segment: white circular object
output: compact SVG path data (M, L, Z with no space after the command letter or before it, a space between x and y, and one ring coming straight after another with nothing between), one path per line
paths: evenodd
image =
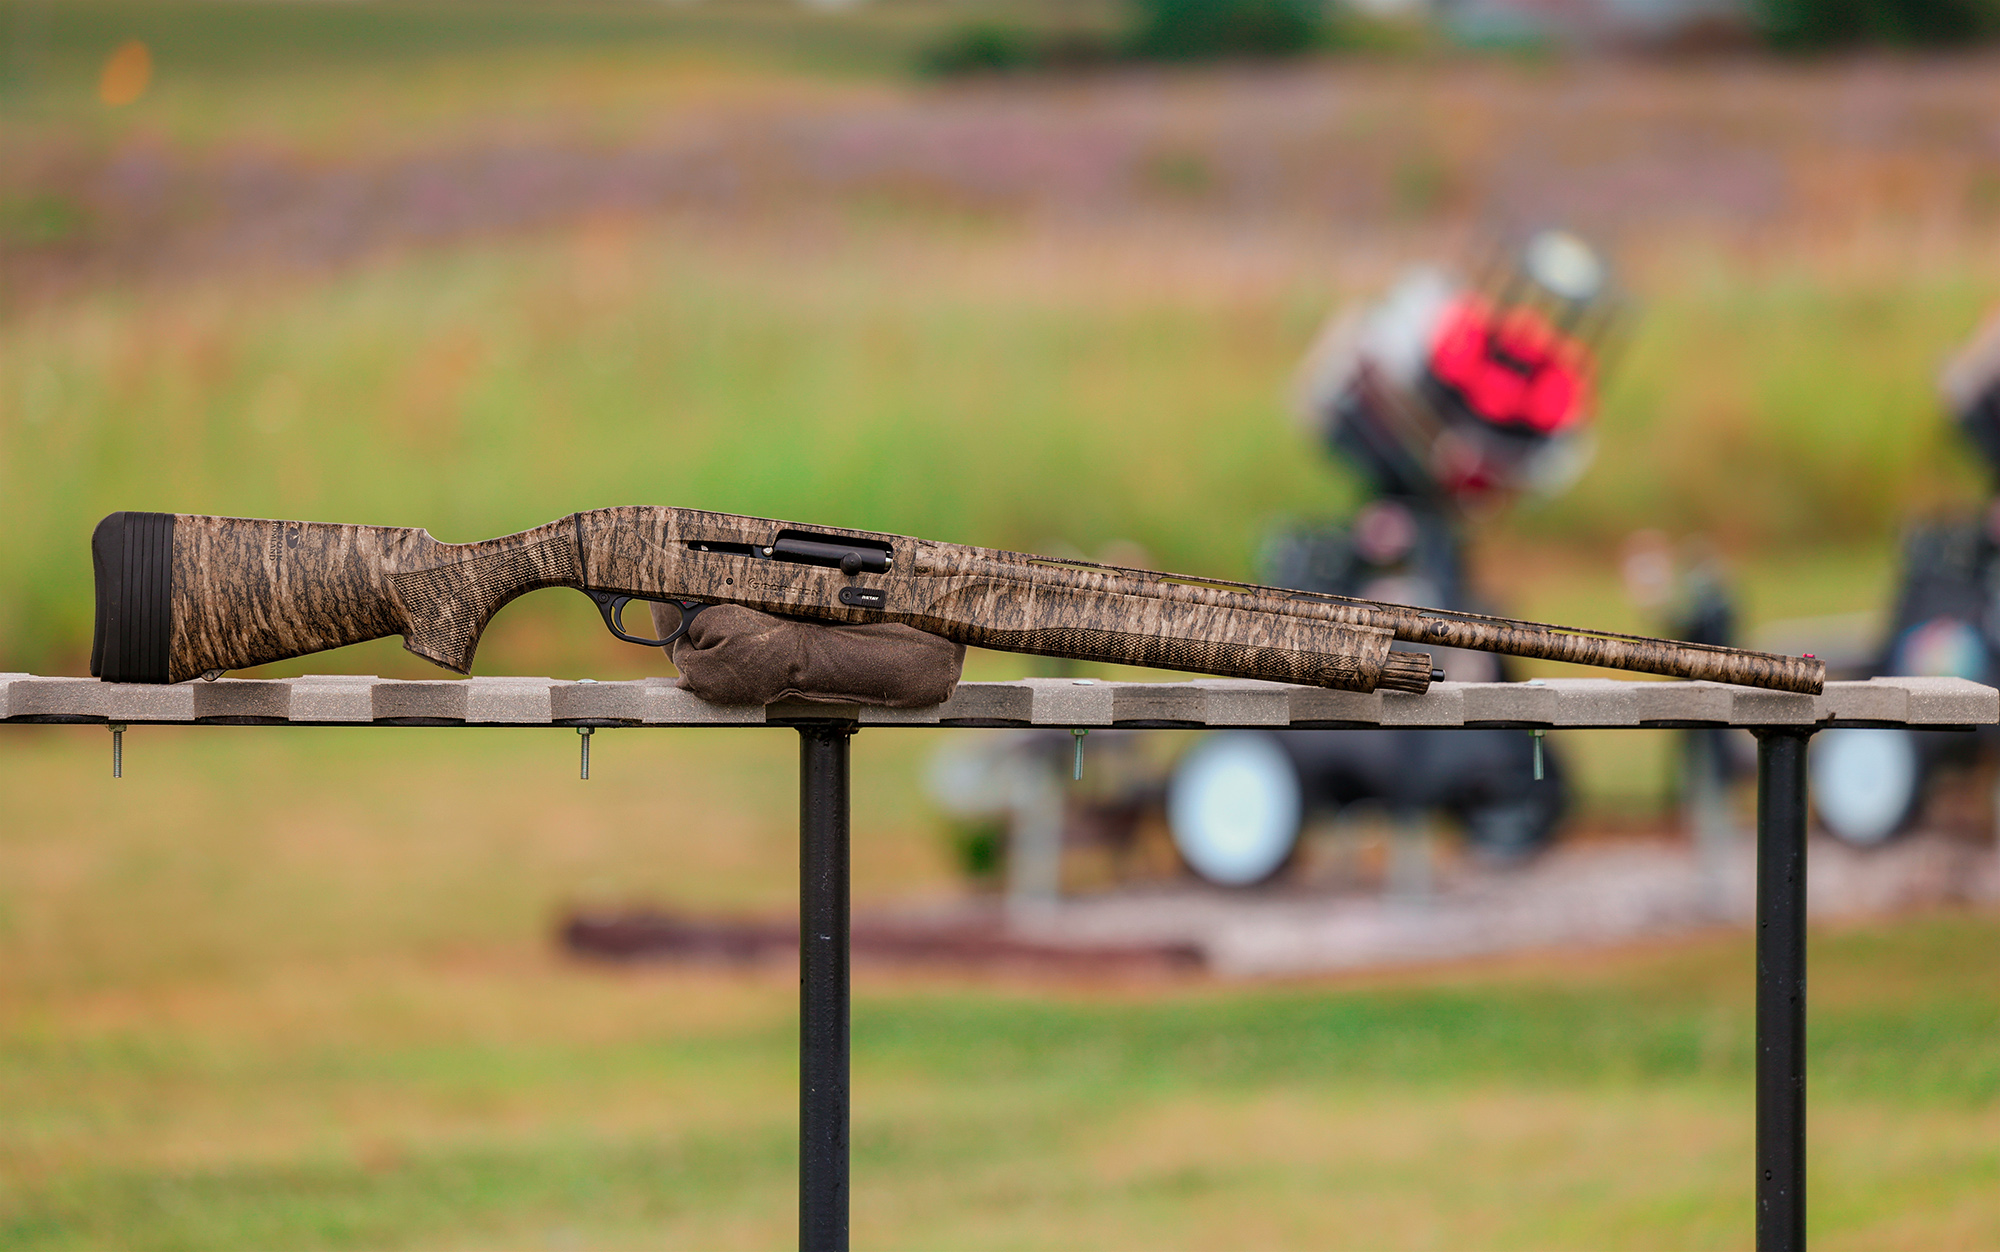
M1883 842L1893 834L1915 806L1922 771L1911 733L1884 728L1842 728L1821 732L1812 743L1809 767L1812 804L1821 821L1833 835L1853 845L1870 846Z
M1605 281L1604 265L1592 249L1576 236L1565 231L1552 230L1539 233L1530 240L1525 250L1524 267L1531 278L1559 297L1574 302L1590 300L1599 294Z
M1245 886L1267 879L1282 866L1298 839L1304 800L1296 767L1271 735L1257 732L1226 732L1207 737L1182 759L1169 782L1167 813L1173 841L1184 861L1201 877L1218 885Z

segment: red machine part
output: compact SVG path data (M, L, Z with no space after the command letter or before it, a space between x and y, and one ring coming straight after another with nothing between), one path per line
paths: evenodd
M1558 331L1539 311L1521 305L1499 311L1479 296L1466 296L1454 301L1441 318L1431 351L1430 370L1436 379L1457 394L1475 416L1494 425L1519 427L1540 435L1558 434L1581 422L1591 393L1589 354L1582 344Z

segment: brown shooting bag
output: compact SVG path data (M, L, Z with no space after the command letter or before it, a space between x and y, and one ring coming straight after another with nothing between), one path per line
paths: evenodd
M922 707L944 702L952 693L961 674L964 646L897 623L835 624L806 622L777 617L737 605L721 604L702 610L672 647L672 658L688 691L712 703L737 705L766 704L790 697L820 703L851 703L901 708Z

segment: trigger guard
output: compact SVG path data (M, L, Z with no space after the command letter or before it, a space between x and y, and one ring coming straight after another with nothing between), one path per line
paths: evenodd
M635 597L613 593L589 591L585 593L596 603L609 632L622 641L648 647L670 648L672 644L685 635L695 615L708 606L703 603L688 601L670 601L681 609L681 622L674 631L660 639L647 639L635 636L622 628L622 611Z

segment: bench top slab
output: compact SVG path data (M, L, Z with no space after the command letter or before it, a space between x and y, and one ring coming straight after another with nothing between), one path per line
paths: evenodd
M865 726L923 726L1267 728L1296 727L1457 727L1633 728L1694 725L1967 727L2000 723L2000 691L1962 679L1901 677L1830 683L1818 698L1708 682L1661 682L1584 678L1477 684L1440 682L1425 695L1360 694L1247 680L1128 682L1057 678L962 683L949 701L932 707L902 710L791 701L767 706L719 706L698 699L668 678L605 682L508 677L408 681L362 676L316 676L271 680L226 679L170 685L116 684L89 679L0 673L0 721L152 724L761 726L825 719L851 720Z

